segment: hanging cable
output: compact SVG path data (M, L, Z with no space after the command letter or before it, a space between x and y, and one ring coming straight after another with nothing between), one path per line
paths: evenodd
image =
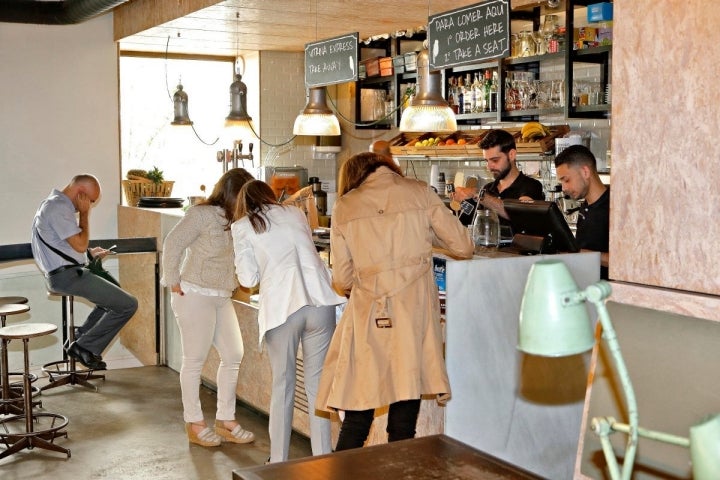
M407 91L404 93L398 106L395 107L392 111L388 112L382 117L372 122L368 123L357 123L350 119L344 116L339 110L336 103L329 95L327 92L327 88L325 87L326 91L326 95L330 102L336 115L337 115L346 122L356 127L370 127L381 123L387 120L392 117L395 113L399 111L403 104L409 99L409 95Z
M193 132L198 140L202 143L209 146L213 145L217 143L220 137L219 136L211 143L207 142L200 137L193 124L190 120L187 111L187 94L184 94L184 101L185 105L184 116L187 123L182 124L191 126ZM176 101L175 96L170 94L168 80L168 61L170 36L169 35L166 43L165 62L165 79L166 89L168 96L174 105L174 109L177 110L175 106ZM182 87L181 81L178 86L181 91Z

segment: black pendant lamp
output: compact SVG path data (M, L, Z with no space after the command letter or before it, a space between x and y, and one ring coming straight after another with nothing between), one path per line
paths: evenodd
M226 118L226 125L232 125L241 122L249 122L253 120L247 112L247 86L242 80L242 75L235 73L235 81L230 86L231 111Z
M187 125L193 125L193 122L190 120L188 110L188 95L183 89L183 85L179 82L177 89L173 95L174 118L170 125L182 126Z

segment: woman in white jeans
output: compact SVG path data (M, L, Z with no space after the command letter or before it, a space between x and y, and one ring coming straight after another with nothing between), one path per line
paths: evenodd
M325 355L335 328L335 306L346 302L345 297L337 295L331 285L331 273L317 253L307 220L303 212L294 206L283 206L278 203L271 188L263 181L251 181L240 190L235 217L239 219L232 226L237 276L242 285L248 287L259 285L259 344L265 339L272 372L272 388L269 421L269 432L271 449L269 462L287 461L292 426L298 345L302 344L305 391L308 397L311 445L313 456L332 452L330 418L317 416L313 408Z
M254 178L246 170L237 168L228 171L221 177L207 200L188 209L185 215L166 237L163 246L163 275L162 284L171 288L171 304L180 332L183 355L180 377L185 428L189 442L203 446L218 446L224 441L236 443L248 443L254 441L254 434L242 428L235 419L236 392L239 368L244 352L242 336L231 298L237 282L234 272L233 246L230 230L237 195L243 185ZM201 372L211 346L215 346L220 358L217 374L217 405L214 429L208 427L204 418L199 397Z

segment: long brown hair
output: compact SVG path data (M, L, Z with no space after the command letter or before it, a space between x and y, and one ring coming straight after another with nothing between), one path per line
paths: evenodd
M272 205L281 205L277 202L273 189L266 183L258 180L254 180L245 184L241 189L237 199L234 218L237 220L245 216L247 216L255 232L259 234L265 232L269 227L269 221L266 215L267 209Z
M253 176L243 168L233 168L224 173L215 185L211 194L206 200L200 203L202 205L209 205L218 206L222 208L227 221L225 229L228 230L234 219L234 212L236 204L236 200L242 187L248 182L254 180Z
M397 174L403 176L402 172L392 159L386 157L372 152L365 152L354 155L350 158L340 167L339 180L338 196L341 196L356 188L362 184L369 175L381 167L387 167Z

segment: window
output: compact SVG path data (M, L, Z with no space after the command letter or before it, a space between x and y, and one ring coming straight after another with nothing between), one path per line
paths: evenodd
M200 185L205 185L207 195L222 173L222 164L216 160L216 151L231 147L232 143L221 137L214 145L207 145L202 142L212 143L223 134L224 120L230 110L229 86L234 79L234 60L176 59L129 56L121 56L119 68L120 76L120 112L121 168L123 179L129 169L151 170L155 165L164 172L164 179L175 181L171 196L183 198L190 195L201 195ZM189 98L188 111L200 141L191 127L169 125L173 118L172 97L180 80Z

